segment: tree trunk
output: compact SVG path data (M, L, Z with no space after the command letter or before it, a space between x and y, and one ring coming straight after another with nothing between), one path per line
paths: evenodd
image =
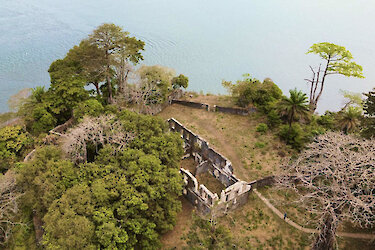
M98 96L102 95L100 94L99 83L95 83L97 82L93 83L95 85L96 91Z
M321 84L320 90L318 95L315 97L316 92L318 83L319 83L319 80L320 66L319 69L317 80L317 83L316 83L313 95L314 97L311 104L311 101L310 104L310 108L312 113L314 113L317 107L317 103L320 98L320 97L322 94L322 93L324 86L325 79L327 75L329 65L331 60L330 55L327 61L326 67L323 74Z
M113 103L113 98L112 89L111 80L109 74L109 67L108 65L107 74L107 79L108 95L108 103L111 104Z
M315 240L312 247L312 250L330 250L334 249L335 239L335 235L337 226L334 222L333 218L331 214L327 213L324 217L321 228L318 235Z

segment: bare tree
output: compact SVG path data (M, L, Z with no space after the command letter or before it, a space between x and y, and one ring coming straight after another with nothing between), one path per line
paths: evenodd
M87 144L92 143L98 151L98 146L107 144L111 144L118 150L120 150L126 146L130 141L134 139L135 134L132 132L125 131L121 122L115 119L114 115L105 115L98 117L85 117L81 123L64 134L62 135L65 137L62 148L75 162L83 162L87 161Z
M329 132L316 138L298 158L285 166L285 174L278 178L278 183L281 187L288 188L293 188L300 196L299 204L311 212L319 215L319 224L318 228L319 232L313 244L313 249L332 249L336 242L335 236L338 225L343 221L350 221L355 225L364 228L372 228L375 224L375 153L374 140L365 140L341 133Z
M12 230L16 224L21 224L15 221L15 217L18 211L18 198L22 195L18 191L16 185L16 181L15 174L11 171L6 171L8 172L0 177L0 246L6 244L12 234Z

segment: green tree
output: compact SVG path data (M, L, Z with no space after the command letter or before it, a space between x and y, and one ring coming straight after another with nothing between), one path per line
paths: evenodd
M262 82L254 78L251 78L249 74L245 74L243 80L236 81L236 85L231 82L225 81L221 82L223 86L228 89L235 103L241 107L245 107L251 104L255 105L256 107L260 108L264 111L268 111L268 105L277 100L281 99L282 95L282 91L278 87L271 79L267 78Z
M182 141L179 135L169 132L167 124L161 119L150 116L144 116L128 111L119 112L111 121L119 123L125 130L135 134L136 138L124 148L118 149L116 143L108 143L98 148L93 161L76 164L62 157L62 152L56 147L49 146L39 149L31 161L21 164L18 169L19 176L18 181L20 186L25 192L23 199L24 206L35 210L43 217L45 233L43 244L48 248L75 249L160 249L160 235L172 229L176 221L176 216L181 207L181 203L178 199L182 192L182 180L179 172L178 165L183 153Z
M61 60L57 60L51 64L49 71L51 78L51 83L50 87L46 93L45 102L49 109L55 116L60 124L71 118L73 109L81 102L87 100L89 97L89 92L84 89L86 83L84 77L76 74L74 66L78 63L67 61L63 59Z
M360 123L362 116L362 111L361 109L357 107L353 107L349 106L346 110L339 113L339 117L337 123L340 128L343 132L348 133L352 132L357 129L360 124Z
M145 42L138 40L134 37L126 37L126 45L120 48L120 50L114 56L114 70L118 87L120 93L124 94L124 90L127 83L128 76L133 69L130 65L135 65L139 63L139 62L143 60L143 57L140 51L144 50Z
M233 241L230 233L223 225L218 225L216 220L211 220L197 216L198 215L193 215L193 223L189 231L185 237L188 245L189 249L207 249L211 250L220 249L233 249Z
M320 64L317 70L313 69L310 65L310 69L312 70L313 75L311 79L306 79L310 84L310 111L313 112L316 110L318 102L321 96L323 91L326 78L328 75L337 74L343 75L349 77L353 76L359 78L364 78L362 71L362 67L356 63L352 61L353 57L350 51L348 51L345 47L341 46L331 43L325 42L313 44L308 51L307 54L313 53L319 55L322 60L324 61L324 65Z
M32 142L32 140L28 133L20 126L7 126L0 129L0 174L11 167L13 163L20 159L20 158L28 147Z
M113 103L113 92L111 79L113 75L114 56L120 56L120 61L129 61L135 63L137 63L144 58L139 51L143 50L144 44L143 42L134 38L127 36L130 34L124 31L121 27L117 26L114 24L105 23L95 29L90 35L88 40L90 44L97 46L102 52L102 56L105 68L105 74L108 93L108 103Z
M86 85L93 84L95 87L97 96L101 96L99 84L104 81L105 77L106 68L104 59L102 55L102 51L96 46L92 44L87 40L83 40L78 46L74 46L68 53L64 59L65 60L75 62L75 66L76 66L75 70L77 74L81 75L86 81Z
M177 89L182 87L186 89L188 86L188 77L187 77L182 74L180 74L180 75L173 78L172 79L172 85L173 89Z
M25 101L22 105L18 111L18 115L24 118L25 123L27 131L29 131L35 134L38 134L42 132L46 132L56 126L57 121L53 114L48 111L48 104L46 101L46 91L44 87L37 87L31 90L31 94Z
M363 109L363 103L362 94L358 93L351 92L349 91L344 91L342 90L340 91L344 98L346 99L344 107L343 106L342 111L347 109L347 108L351 106L353 107L357 107Z
M282 140L293 148L297 150L298 150L302 149L304 145L307 141L308 139L307 135L302 128L298 123L293 123L291 126L287 125L282 125L280 128L279 134L278 134Z
M22 165L18 170L19 175L18 182L25 192L24 200L25 204L43 215L48 210L49 206L67 190L77 182L77 174L74 168L74 164L71 162L66 160L62 160L62 151L53 146L48 146L37 150L33 159L33 160Z
M45 246L49 249L98 249L94 242L95 225L87 216L94 214L94 206L90 189L86 184L78 184L71 188L59 199L54 201L48 212L43 219L45 223L45 231L46 231L43 242Z
M104 108L102 104L98 101L96 99L92 99L92 98L80 103L79 103L77 107L73 111L75 119L79 119L86 115L93 116L97 116L103 113L104 113Z
M171 68L165 67L159 65L147 66L144 65L138 69L138 74L142 82L143 87L145 91L149 91L151 95L147 97L151 102L158 103L165 101L172 88L172 80L175 75L175 71Z
M309 108L306 94L296 89L289 91L290 95L290 97L289 98L285 97L280 101L279 106L279 110L281 115L286 117L287 120L290 127L291 127L293 121L300 120L298 119L304 118L308 118L309 114Z

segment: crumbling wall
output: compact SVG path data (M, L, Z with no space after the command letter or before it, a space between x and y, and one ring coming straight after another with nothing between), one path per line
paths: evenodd
M182 100L177 100L175 99L170 102L173 104L178 104L186 106L193 108L204 109L208 111L209 111L209 105L207 104L195 102L186 101Z
M171 99L171 104L176 104L183 105L188 107L200 109L204 109L208 111L219 112L231 114L240 115L248 115L252 113L257 112L257 110L255 107L247 108L242 108L224 107L215 105L211 106L208 104L196 102L194 102L182 100L173 99L172 101Z
M244 109L246 108L241 108L223 107L215 105L214 105L213 109L215 112L219 112L232 114L241 115L248 115L257 111L255 107Z
M251 182L250 184L256 187L256 188L260 188L266 186L272 186L275 182L275 177L273 176L268 176L266 177L265 177L261 179Z
M246 203L251 186L247 183L236 178L233 173L233 168L231 162L225 157L210 147L208 142L185 127L175 119L172 118L168 120L170 130L179 133L184 140L185 157L189 156L193 157L197 163L195 174L200 174L208 171L212 176L222 183L226 188L219 195L213 193L203 185L200 185L194 175L189 171L181 168L180 171L184 179L184 195L191 203L197 207L198 211L204 214L211 212L214 208L217 215L224 215L229 209L234 209L240 205Z

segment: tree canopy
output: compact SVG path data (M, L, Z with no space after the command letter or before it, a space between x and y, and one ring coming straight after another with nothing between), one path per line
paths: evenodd
M136 134L135 138L120 150L116 147L116 143L109 141L98 148L93 161L74 164L71 159L65 159L61 150L53 146L44 147L38 150L34 159L19 168L19 180L26 193L24 199L25 204L38 211L43 217L45 232L43 244L48 248L80 249L84 248L91 249L104 248L108 249L123 248L158 249L160 245L159 240L159 235L171 229L175 223L176 215L181 206L180 202L177 198L182 193L182 180L178 168L178 163L183 153L182 142L179 135L170 133L165 122L154 117L138 115L128 111L123 111L117 115L117 121L123 130ZM112 123L111 119L105 122Z
M308 110L307 98L306 94L301 92L296 89L289 91L290 95L290 97L285 97L279 102L278 106L279 106L280 113L286 117L289 124L289 126L291 126L293 121L308 117Z
M350 77L364 78L362 71L362 67L353 61L352 62L353 57L350 51L344 47L331 43L325 42L313 44L307 52L307 54L315 54L319 56L324 61L324 65L320 64L316 70L310 66L310 68L313 74L310 79L306 79L310 84L310 109L313 113L316 110L318 102L323 92L326 76L334 74L338 74Z
M282 92L280 89L271 79L267 78L262 82L256 79L251 77L249 74L245 74L243 80L238 80L235 85L229 81L223 81L222 84L224 87L228 89L234 99L234 102L241 107L245 107L251 104L262 108L275 101L280 100L282 96Z

